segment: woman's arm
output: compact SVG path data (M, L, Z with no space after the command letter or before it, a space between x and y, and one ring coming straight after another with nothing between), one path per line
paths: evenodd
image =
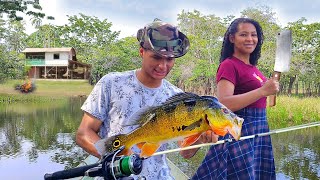
M222 79L218 82L217 87L217 97L222 104L223 104L233 112L241 109L253 103L259 99L276 93L279 91L279 82L275 80L271 79L267 80L262 87L259 88L248 92L243 94L235 95L234 94L235 85L228 80Z

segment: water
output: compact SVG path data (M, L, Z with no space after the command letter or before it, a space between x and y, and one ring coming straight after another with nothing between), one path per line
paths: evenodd
M276 169L276 176L277 180L289 180L293 179L316 180L320 180L320 126L298 130L271 135L274 152L275 161ZM195 156L188 160L181 158L178 153L174 153L168 154L169 159L177 165L187 176L192 177L198 167L202 161L209 147L204 147L199 150ZM171 144L172 148L177 148L177 146Z
M80 107L84 100L79 98L72 98L51 102L32 103L24 104L19 103L7 104L0 104L0 180L8 179L12 180L19 179L43 179L45 173L49 173L77 166L87 155L82 149L75 144L75 132L79 125L82 118L82 113Z
M85 99L77 98L68 99L51 102L47 102L23 104L0 104L0 180L8 179L12 180L25 179L43 179L44 174L74 167L78 165L88 155L84 151L75 144L75 133L80 123L82 116L82 112L80 108ZM283 180L292 179L320 179L320 127L315 127L272 135L277 175L277 179ZM172 153L168 155L173 162L189 176L192 176L195 170L201 162L206 152L207 148L202 148L192 159L188 160L183 159L178 153Z

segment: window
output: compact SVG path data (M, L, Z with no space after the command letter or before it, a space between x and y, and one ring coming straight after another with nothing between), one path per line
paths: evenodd
M53 57L53 59L59 59L59 54L54 54Z

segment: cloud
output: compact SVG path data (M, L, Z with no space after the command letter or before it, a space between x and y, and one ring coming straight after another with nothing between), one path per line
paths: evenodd
M319 16L320 2L313 0L291 0L289 4L288 1L270 0L201 0L118 0L48 0L40 0L40 4L47 15L51 15L55 17L55 21L50 21L44 20L43 23L50 23L58 25L62 25L68 23L68 19L66 15L77 15L80 13L90 16L98 17L101 20L106 19L113 24L110 30L121 31L120 38L132 35L135 35L137 30L146 24L151 22L154 18L158 18L173 24L177 24L177 14L181 13L183 9L187 11L199 10L203 15L215 15L222 18L231 15L240 16L240 12L249 7L268 6L276 13L277 18L282 26L286 25L289 22L296 21L302 17L306 17L309 23L319 21Z

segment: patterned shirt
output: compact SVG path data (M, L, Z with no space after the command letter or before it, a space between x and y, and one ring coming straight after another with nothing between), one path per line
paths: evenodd
M136 77L136 70L130 70L132 71L110 73L102 77L96 85L81 108L84 111L92 115L102 121L99 134L101 138L109 137L120 134L128 134L136 128L135 126L126 126L129 124L135 124L131 122L129 117L142 108L159 105L170 97L182 91L182 90L176 87L166 80L162 80L161 86L157 88L149 88L143 85ZM148 179L173 179L170 174L165 155L155 156L143 161L143 169L139 176L144 176ZM161 151L166 149L166 143L157 150ZM138 153L139 151L138 147L133 147L133 151ZM138 175L133 177L137 179Z

